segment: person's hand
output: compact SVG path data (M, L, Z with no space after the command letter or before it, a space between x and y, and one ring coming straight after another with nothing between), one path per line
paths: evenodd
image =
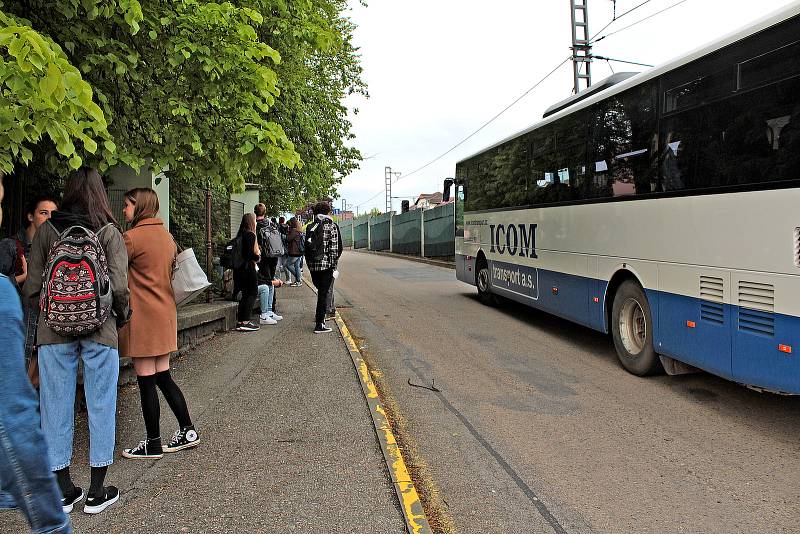
M283 281L280 279L273 279L272 284L275 287L280 287L283 285Z
M21 258L21 264L22 270L20 274L15 276L16 281L18 285L22 285L27 277L27 272L28 268L26 259L23 255Z

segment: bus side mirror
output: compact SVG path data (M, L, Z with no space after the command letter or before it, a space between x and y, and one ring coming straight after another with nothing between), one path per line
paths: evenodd
M450 199L450 193L451 187L454 182L454 178L446 178L444 181L443 188L442 201L447 203Z

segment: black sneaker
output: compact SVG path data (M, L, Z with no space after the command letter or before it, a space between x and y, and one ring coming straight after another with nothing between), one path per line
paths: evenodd
M96 497L91 496L87 497L83 512L89 514L99 514L119 500L120 494L118 488L111 486L103 487L103 492L102 496Z
M261 328L259 326L254 324L253 322L248 321L246 322L242 322L237 324L236 330L239 331L257 331Z
M62 506L64 513L68 513L72 512L75 504L79 502L84 498L84 494L82 488L75 486L73 486L72 490L62 497Z
M131 459L159 459L163 457L162 447L160 438L154 439L147 439L140 441L138 445L132 448L123 450L122 455L123 457Z
M323 323L319 324L315 327L314 332L315 334L332 332L332 329Z
M171 453L177 452L184 449L195 447L200 443L199 435L192 425L184 428L178 429L174 434L168 445L163 448L164 452Z

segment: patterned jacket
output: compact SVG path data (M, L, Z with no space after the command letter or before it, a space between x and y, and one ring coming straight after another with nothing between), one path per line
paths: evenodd
M323 225L324 247L324 254L321 260L307 263L310 271L320 271L335 268L342 253L343 249L340 232L337 224L327 215L317 215L317 220L321 221Z

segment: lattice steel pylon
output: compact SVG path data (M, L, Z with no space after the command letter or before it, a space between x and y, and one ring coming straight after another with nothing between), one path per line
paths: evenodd
M574 81L574 93L577 94L582 90L588 88L591 84L591 63L592 59L591 50L592 46L590 42L588 16L588 0L570 0L571 8L572 34L572 53ZM585 87L582 87L582 81L585 82Z
M387 166L385 168L385 203L386 209L385 213L391 213L391 190L392 172L391 167Z

